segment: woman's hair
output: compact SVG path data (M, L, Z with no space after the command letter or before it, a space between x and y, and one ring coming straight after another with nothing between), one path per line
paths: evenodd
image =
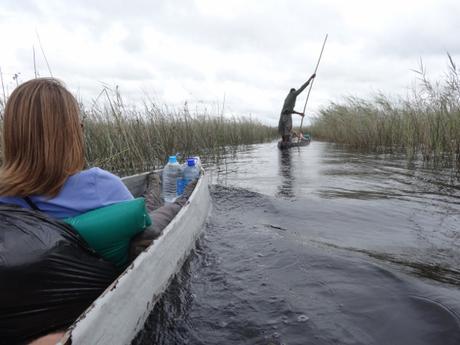
M52 78L39 78L25 82L15 89L9 98L5 106L3 126L3 164L0 170L0 195L7 196L15 196L44 195L52 197L57 195L68 177L84 168L84 140L79 115L79 107L76 100L60 81Z

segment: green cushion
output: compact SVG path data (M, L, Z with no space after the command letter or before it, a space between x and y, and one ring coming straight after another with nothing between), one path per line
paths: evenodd
M120 267L127 263L130 240L135 235L151 225L151 220L146 210L144 197L122 202L90 211L77 216L65 219L64 221L73 226L76 231L84 238L89 245L105 259L114 263Z

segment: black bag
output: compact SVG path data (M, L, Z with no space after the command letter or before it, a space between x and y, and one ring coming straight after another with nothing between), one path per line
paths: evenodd
M61 221L53 219L40 212L12 206L0 206L0 344L17 344L68 326L115 280L120 271L112 264L104 260L81 239L71 226Z

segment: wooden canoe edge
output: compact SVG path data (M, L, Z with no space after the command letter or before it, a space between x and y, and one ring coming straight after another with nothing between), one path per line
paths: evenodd
M82 314L69 328L63 337L58 343L62 345L79 344L83 344L77 339L76 343L72 342L82 334L91 322L96 320L98 316L104 315L103 307L106 302L110 302L111 297L116 295L118 285L127 285L126 281L129 277L131 272L138 270L144 262L157 251L168 236L168 234L173 232L177 224L186 222L185 217L190 212L196 211L199 202L203 202L203 211L197 216L200 216L199 222L202 226L206 220L210 206L210 199L208 187L208 175L203 175L198 182L194 190L187 203L165 229L160 237L153 241L153 243L140 254L120 275ZM136 321L135 334L141 329L147 317L164 290L165 290L176 273L172 274L158 291L151 291L149 301L141 315ZM195 241L201 229L198 229L191 240L190 247L186 249L183 255L177 259L177 267L180 268L187 257L190 250L194 247ZM103 344L105 339L94 339L94 343ZM145 173L137 175L141 181L143 174L145 179L150 173Z

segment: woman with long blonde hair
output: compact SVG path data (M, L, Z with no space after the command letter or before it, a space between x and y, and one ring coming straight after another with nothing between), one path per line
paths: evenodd
M0 169L0 203L17 205L22 207L37 209L55 218L62 219L78 215L97 208L134 198L118 177L98 167L84 170L84 142L79 107L75 98L58 79L51 78L39 78L25 82L15 89L8 100L4 112L3 135L3 164Z

